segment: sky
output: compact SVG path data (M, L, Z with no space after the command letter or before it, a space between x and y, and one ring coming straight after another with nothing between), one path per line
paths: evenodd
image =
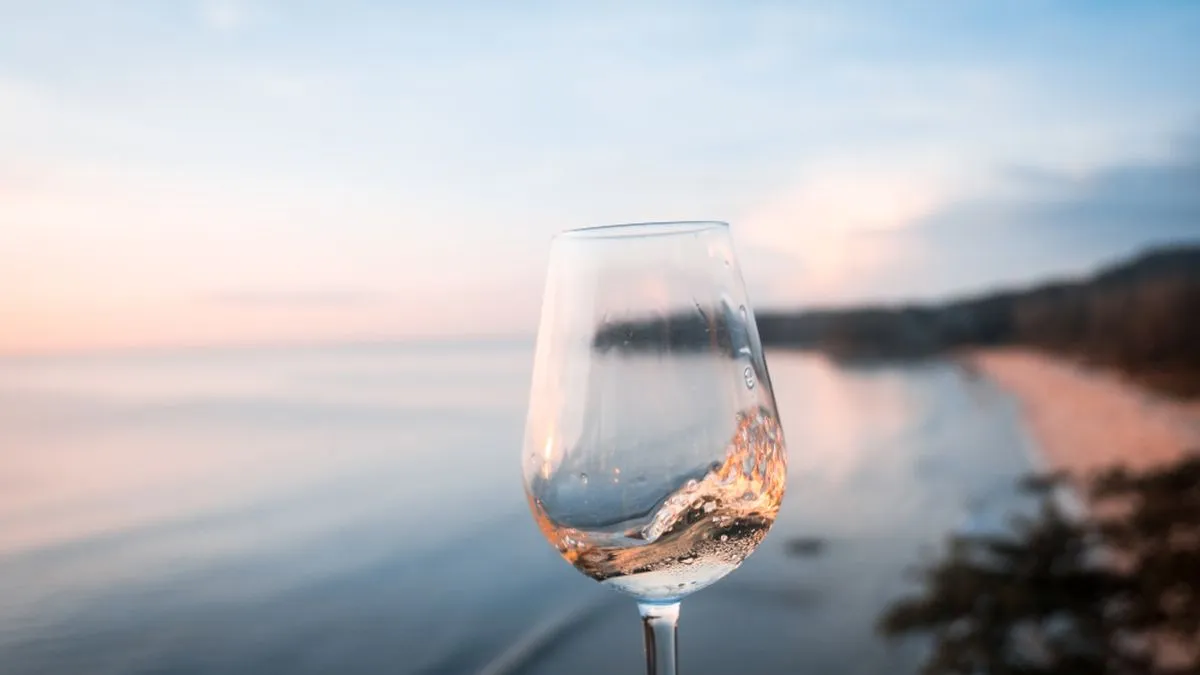
M0 354L132 347L530 334L536 323L550 238L562 229L607 223L687 219L729 221L754 306L784 308L937 298L1085 270L1160 243L1200 240L1200 24L1200 4L1180 2L948 2L435 3L208 0L0 1Z

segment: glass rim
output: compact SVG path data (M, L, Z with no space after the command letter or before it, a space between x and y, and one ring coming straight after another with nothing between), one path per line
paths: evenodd
M692 234L713 230L726 230L730 227L725 221L701 220L690 221L683 220L679 221L658 221L612 224L589 226L565 230L559 233L557 237L572 239L612 239L674 236Z

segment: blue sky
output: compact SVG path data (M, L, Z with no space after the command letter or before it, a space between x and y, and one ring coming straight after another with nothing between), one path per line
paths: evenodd
M1200 4L1179 2L831 3L422 3L202 1L0 2L0 282L1 351L107 346L529 332L535 323L549 236L564 228L611 222L693 218L730 220L755 304L782 307L934 297L1084 269L1156 242L1200 238Z

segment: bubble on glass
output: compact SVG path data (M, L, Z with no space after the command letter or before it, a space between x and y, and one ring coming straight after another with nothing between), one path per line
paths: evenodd
M588 480L588 475L585 473L581 473L579 476L580 482L585 485L587 485L589 478Z
M748 389L753 389L756 384L756 379L753 368L750 366L746 366L743 373L745 384Z
M728 541L728 536L727 534L724 534L720 535L719 539L722 543Z

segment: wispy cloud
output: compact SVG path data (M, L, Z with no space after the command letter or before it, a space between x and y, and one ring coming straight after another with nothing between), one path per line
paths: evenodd
M914 225L929 233L957 233L965 238L981 230L991 230L1013 236L1054 233L1073 240L1082 233L1094 238L1101 232L1125 233L1128 241L1159 233L1164 237L1200 236L1200 144L1189 140L1178 144L1174 156L1158 161L1133 162L1109 166L1080 176L1026 168L1016 173L1025 191L998 199L981 199L958 203L917 221Z
M1180 143L1175 155L1157 162L1146 161L1117 164L1081 176L1033 167L999 172L1014 182L994 196L951 202L897 229L856 231L841 239L843 256L835 265L841 274L838 290L841 301L918 299L981 291L999 285L1018 285L1065 274L1084 273L1100 265L1157 245L1200 241L1200 143ZM817 289L821 280L806 270L797 278L795 288Z

